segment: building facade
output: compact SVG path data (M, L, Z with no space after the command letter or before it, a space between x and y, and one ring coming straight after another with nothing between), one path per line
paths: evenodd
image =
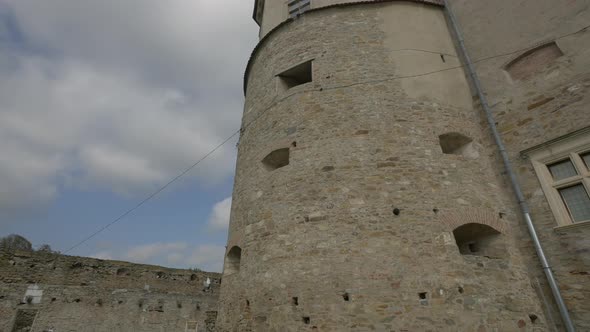
M249 62L244 80L246 96L217 326L222 331L554 331L564 328L517 204L488 125L466 71L441 1L257 0L253 16L260 25L260 41ZM590 98L590 27L590 1L566 0L491 1L479 0L449 0L457 17L507 151L531 211L533 221L577 330L590 330Z

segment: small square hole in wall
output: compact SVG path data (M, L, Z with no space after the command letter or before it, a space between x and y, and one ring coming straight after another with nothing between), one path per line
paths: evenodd
M303 63L293 67L277 75L279 82L279 86L282 91L286 91L294 87L307 83L312 82L313 78L312 71L312 59Z
M346 294L345 292L342 296L344 301L349 302L350 300L350 294L346 292Z
M304 324L310 324L310 317L306 316L305 316L301 318L303 319L302 320Z
M299 304L298 297L293 297L292 299L292 303L294 306L298 306Z
M426 300L427 298L427 292L422 292L417 295L419 295L419 299L422 300Z

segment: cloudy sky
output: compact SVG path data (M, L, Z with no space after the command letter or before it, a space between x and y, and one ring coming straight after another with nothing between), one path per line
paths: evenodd
M0 0L0 152L0 236L15 233L23 235L36 245L47 243L57 250L65 250L110 222L192 164L238 129L243 105L242 78L248 57L257 40L257 27L251 18L253 0ZM175 267L196 267L220 271L227 232L236 149L233 139L183 178L129 216L69 254L165 265Z

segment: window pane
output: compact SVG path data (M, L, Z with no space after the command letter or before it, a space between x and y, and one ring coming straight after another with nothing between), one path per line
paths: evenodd
M559 191L569 211L574 222L590 220L590 198L582 183L568 188L560 189Z
M299 15L310 9L310 0L292 0L288 1L288 7L289 15L292 17Z
M577 175L577 172L573 164L570 159L562 161L548 166L548 167L553 177L556 181L568 178Z
M590 152L588 152L582 155L581 156L585 163L588 169L590 170Z

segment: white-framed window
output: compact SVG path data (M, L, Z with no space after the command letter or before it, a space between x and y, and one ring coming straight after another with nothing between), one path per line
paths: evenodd
M590 221L590 127L566 137L544 144L527 153L531 160L544 192L559 226L566 226Z
M288 9L289 17L295 17L302 14L311 8L311 0L288 0L287 5L288 5Z

